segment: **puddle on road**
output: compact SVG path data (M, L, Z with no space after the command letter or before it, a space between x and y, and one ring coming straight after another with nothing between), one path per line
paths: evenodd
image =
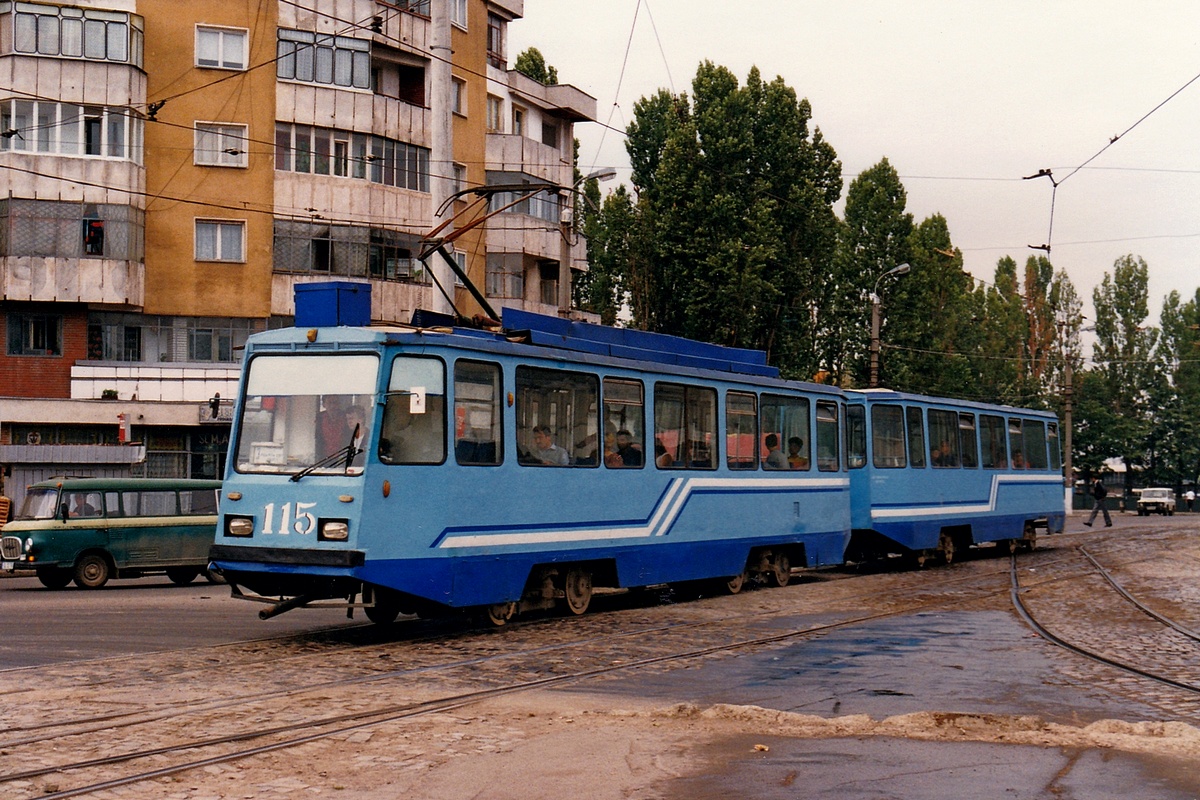
M1189 800L1200 795L1200 778L1182 761L1110 751L1011 745L999 746L974 742L938 743L879 737L859 739L806 739L736 736L712 741L695 754L707 766L701 773L672 781L663 787L663 797L693 800L725 800L730 797L752 797L758 800L784 800L801 796L843 800L851 798L904 798L908 800L959 800L972 797L1039 798L1153 798L1157 800Z
M725 703L828 716L866 714L876 718L931 710L1005 714L1035 714L1046 720L1079 725L1106 718L1161 719L1163 712L1086 690L1060 675L1046 645L1010 613L986 611L924 614L884 620L835 630L814 639L796 641L766 650L698 662L685 670L676 668L656 672L640 671L588 688L602 692L628 694L664 703L687 702L703 705Z

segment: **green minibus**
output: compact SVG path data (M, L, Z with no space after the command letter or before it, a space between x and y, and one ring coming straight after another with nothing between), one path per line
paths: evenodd
M208 556L216 528L220 481L183 479L88 478L58 478L30 485L19 513L0 529L0 571L33 570L46 588L61 589L73 580L79 588L100 588L111 578L129 578L163 572L176 584L185 585L207 570Z

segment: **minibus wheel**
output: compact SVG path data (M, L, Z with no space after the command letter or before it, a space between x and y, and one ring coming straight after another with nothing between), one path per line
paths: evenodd
M65 588L72 581L72 572L68 569L57 567L41 567L36 570L37 579L48 589L57 590Z
M166 569L166 575L175 585L189 585L200 573L200 569L193 567L173 567Z
M78 587L92 589L100 588L106 584L110 576L110 568L107 560L102 555L93 553L80 557L75 566L74 575L74 581Z

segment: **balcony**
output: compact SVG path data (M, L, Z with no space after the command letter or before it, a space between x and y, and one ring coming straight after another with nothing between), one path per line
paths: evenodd
M138 309L144 305L145 289L145 266L139 262L92 258L67 258L24 256L0 258L0 300L44 302L85 303Z

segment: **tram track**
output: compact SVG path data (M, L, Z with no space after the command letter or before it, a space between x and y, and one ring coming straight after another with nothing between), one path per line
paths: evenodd
M469 661L471 666L556 653L559 666L584 661L578 667L554 674L543 674L547 660L542 658L523 679L497 681L496 674L508 674L510 667L494 670L490 678L498 685L469 691L449 691L424 700L395 703L278 724L245 724L242 730L229 733L229 727L244 722L222 714L222 736L195 737L169 745L148 748L122 747L118 726L109 726L87 732L94 737L106 730L114 731L103 755L67 763L49 764L0 775L0 785L31 781L39 777L98 770L117 765L138 765L184 753L191 756L174 765L142 769L118 777L102 776L83 786L56 792L39 791L29 797L72 797L296 746L368 727L449 710L508 694L601 678L607 675L709 657L740 650L765 647L944 605L945 595L930 588L927 581L911 588L907 602L900 596L884 610L793 630L730 639L731 629L744 630L749 619L765 621L795 610L777 609L668 626L681 635L667 652L662 652L662 631L643 630L614 636L597 637L517 652L489 655L423 671L462 669ZM944 579L940 584L954 588L956 602L980 600L1002 596L1007 590L1001 578L1005 571L985 567L982 571ZM612 651L569 654L571 648L594 651L600 641L614 642L637 634L650 637L658 651L622 658L615 664ZM79 731L63 732L60 736L40 738L41 743L55 742L68 751ZM196 758L196 750L221 750L234 744L234 750ZM8 764L19 754L15 746L5 745ZM385 677L396 678L412 673L406 669ZM700 642L696 631L707 629ZM342 688L353 688L348 681Z
M82 688L110 693L124 688L135 693L143 686L151 698L155 687L168 680L210 686L218 699L195 697L177 706L151 702L117 712L66 719L58 717L0 728L0 747L19 747L66 736L113 728L149 724L162 719L190 716L251 704L411 676L432 671L477 668L491 662L547 655L571 649L691 630L748 623L794 613L792 606L758 612L727 615L712 619L630 626L626 618L619 633L605 630L608 614L591 615L573 620L551 617L515 622L499 632L490 628L441 630L410 638L400 638L364 645L358 641L290 656L274 653L263 656L256 651L263 640L252 640L255 651L253 658L222 660L182 669L164 671L146 667L145 658L129 659L132 674L85 684ZM234 669L252 669L268 663L277 674L285 671L306 676L315 671L344 675L347 670L355 674L337 679L311 681L265 692L242 693L232 697L227 683L223 692L220 683ZM440 660L441 651L458 649L464 636L482 643L490 636L503 636L504 651L465 659ZM543 627L588 626L594 631L584 638L529 648L524 647L524 640L541 635ZM895 600L901 604L896 613L904 613L917 607L903 600L929 594L927 573L892 574L905 582ZM986 570L981 574L941 578L937 585L942 588L1002 575L1004 570ZM164 653L170 661L202 656L209 648ZM838 602L851 603L874 596L871 589L841 594ZM405 658L413 661L401 669L379 670L379 660ZM80 697L80 685L69 671L64 679L70 682L72 696ZM291 634L277 641L304 644L303 638ZM13 691L9 693L10 720L20 706L12 702ZM321 631L321 638L328 641L331 631ZM691 602L677 605L682 609L692 608ZM98 663L111 664L113 659L99 659ZM210 649L229 649L224 644ZM21 733L35 735L11 737Z
M1193 666L1200 660L1197 654L1200 634L1147 606L1117 581L1108 569L1081 544L1074 547L1089 568L1076 574L1044 578L1033 586L1022 586L1016 559L1010 562L1011 599L1014 608L1023 621L1042 638L1062 649L1095 663L1116 669L1127 675L1184 693L1191 714L1196 715L1195 699L1200 693L1200 670ZM1069 606L1062 602L1059 590L1064 587L1078 595L1080 582L1097 579L1111 591L1086 594L1088 603ZM1040 610L1035 610L1029 599L1040 593L1044 595ZM1149 629L1136 620L1150 620L1158 625ZM1121 604L1114 609L1111 598L1120 598ZM1083 637L1090 641L1087 646L1076 642ZM1177 702L1167 697L1168 705L1177 706Z

